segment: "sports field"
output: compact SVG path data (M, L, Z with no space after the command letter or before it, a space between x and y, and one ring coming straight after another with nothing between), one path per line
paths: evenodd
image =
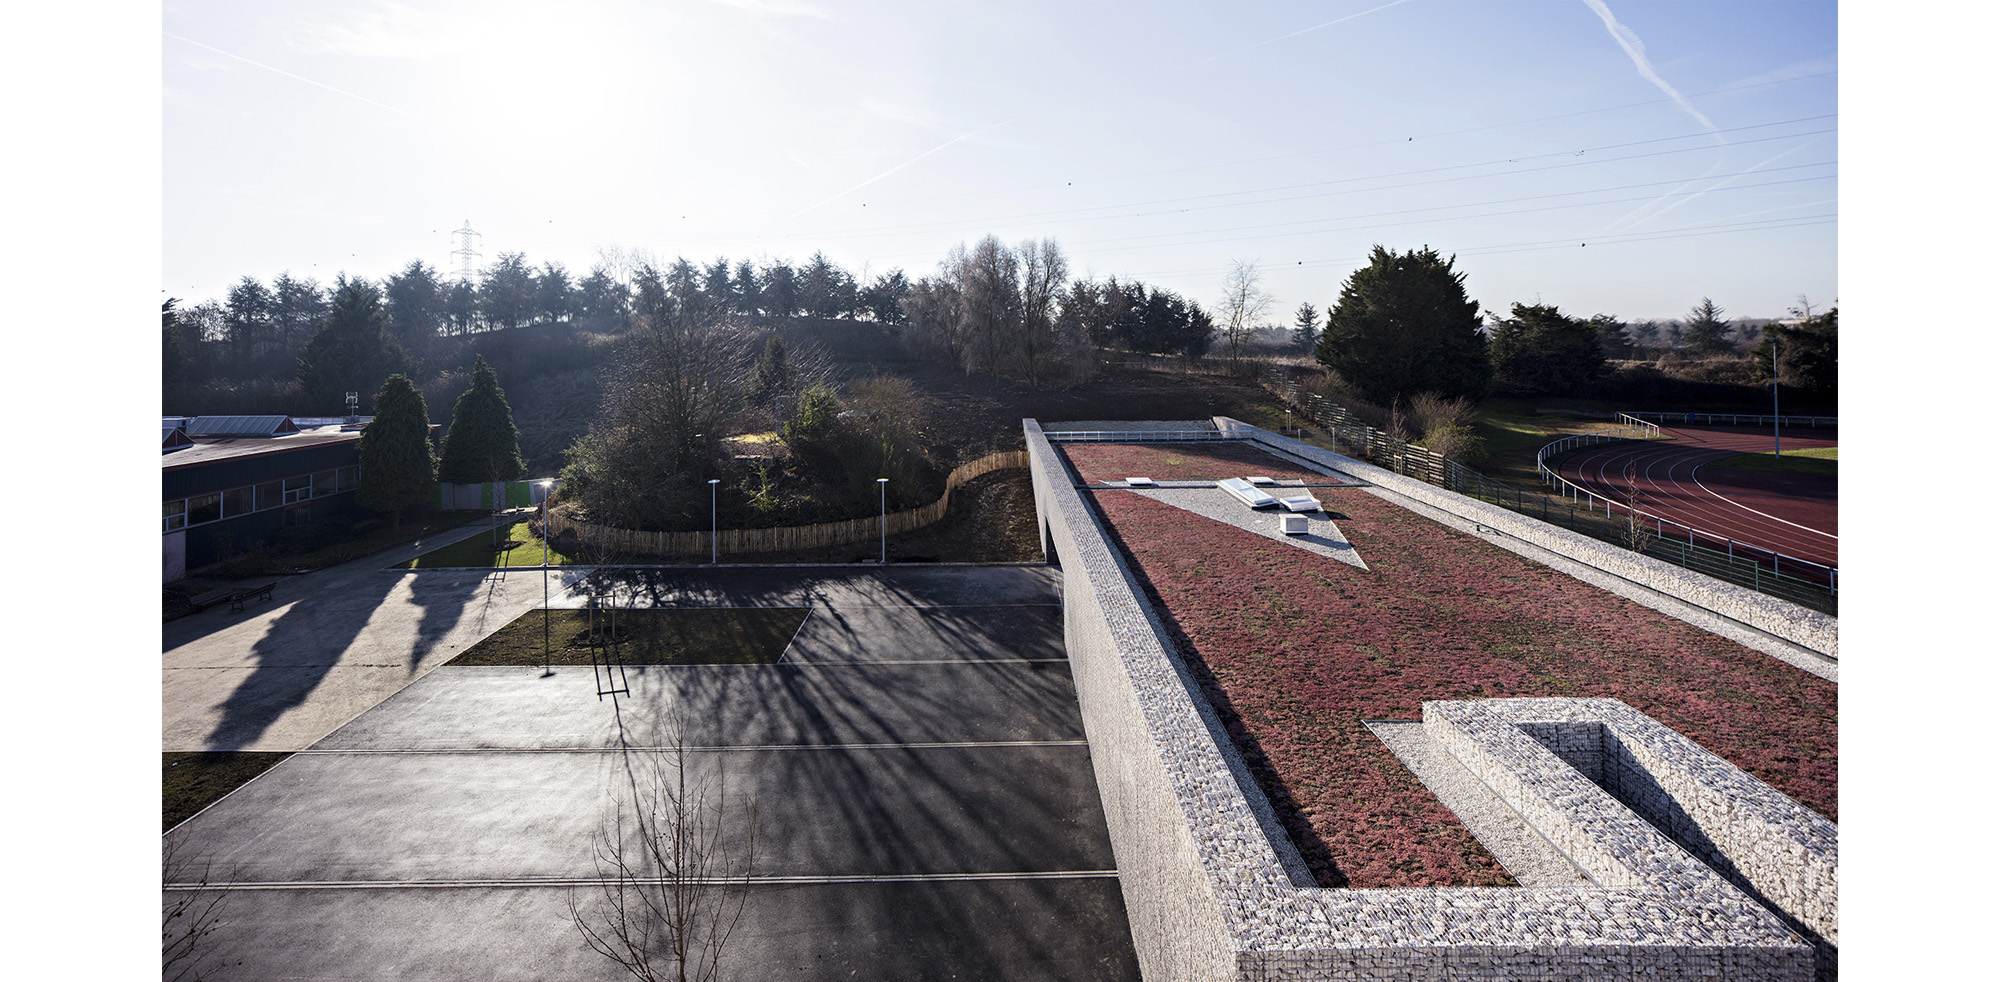
M1559 473L1577 486L1612 501L1615 512L1623 515L1629 501L1644 517L1655 521L1663 537L1685 537L1692 528L1697 542L1727 549L1729 541L1828 568L1838 568L1837 477L1831 474L1791 473L1773 469L1724 466L1731 458L1773 451L1774 435L1770 429L1661 426L1662 441L1610 444L1585 449L1560 461ZM1775 439L1785 451L1837 447L1837 434L1827 429L1802 429L1778 433ZM1785 565L1783 572L1799 573L1792 563Z

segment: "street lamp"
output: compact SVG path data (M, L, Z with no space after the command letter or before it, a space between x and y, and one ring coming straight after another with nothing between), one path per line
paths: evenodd
M1287 431L1291 431L1292 428L1291 423L1292 411L1289 407L1285 409L1286 415L1286 427ZM1296 433L1289 434L1296 437Z
M881 505L881 517L880 521L881 535L881 554L880 563L886 566L886 490L887 478L878 478L877 482Z
M543 619L544 623L545 677L552 676L552 662L550 650L550 604L548 575L549 557L548 498L554 482L551 478L535 482L542 490L541 508L542 512L541 537L543 542L542 577L544 584L544 596Z
M717 539L716 489L720 479L710 479L708 483L711 489L711 565L718 564L719 550Z
M1781 457L1781 440L1779 432L1778 406L1779 394L1778 350L1779 340L1779 335L1774 330L1771 340L1772 349L1773 397L1774 458Z

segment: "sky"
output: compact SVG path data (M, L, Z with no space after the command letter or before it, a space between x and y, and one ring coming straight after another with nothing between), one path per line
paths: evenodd
M818 251L865 280L892 269L927 276L956 243L1056 239L1076 276L1135 278L1213 306L1234 263L1253 262L1274 302L1266 320L1288 325L1301 302L1324 310L1375 246L1455 255L1470 296L1500 316L1518 301L1634 319L1677 318L1708 297L1732 317L1781 317L1803 297L1819 310L1838 299L1839 66L1836 4L1811 0L1340 0L1336 2L870 2L866 0L584 0L556 5L505 0L208 0L161 7L162 292L191 302L220 297L242 277L385 277L418 259L447 274L515 252L576 274L638 260L801 262Z

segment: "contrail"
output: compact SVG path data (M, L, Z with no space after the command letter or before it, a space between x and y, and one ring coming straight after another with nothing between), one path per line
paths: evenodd
M1014 122L1022 117L1016 117L969 132L947 141L921 153L860 183L813 204L789 217L795 219L815 209L879 181L929 156L957 143L991 130Z
M1606 232L1625 227L1632 227L1642 222L1654 221L1690 202L1706 194L1733 184L1753 173L1769 166L1807 146L1821 142L1817 140L1807 140L1780 152L1711 186L1677 201L1649 214L1643 214L1663 200L1695 182L1690 182L1636 209L1606 227Z
M164 36L279 74L402 115L410 115L404 111L290 72L257 62L203 43L163 31Z
M1394 0L1383 5L1268 39L1226 51L1202 60L1200 63L1205 63L1268 44L1294 37L1404 3L1409 0Z
M1603 21L1608 31L1630 57L1640 74L1672 99L1705 127L1713 131L1718 129L1706 116L1697 110L1670 85L1655 72L1645 54L1643 44L1634 32L1617 21L1602 0L1583 0ZM1715 137L1719 143L1727 143L1718 133Z

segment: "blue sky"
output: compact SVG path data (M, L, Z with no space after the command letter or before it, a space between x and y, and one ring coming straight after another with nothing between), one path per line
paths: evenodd
M810 0L570 3L215 0L162 7L163 290L193 300L219 296L240 276L386 276L413 258L455 269L453 230L470 221L485 263L506 250L582 273L611 256L803 260L818 249L853 272L927 274L956 242L1056 238L1079 275L1135 277L1212 303L1234 261L1257 262L1281 322L1302 302L1327 306L1373 245L1456 253L1470 293L1490 311L1537 299L1576 313L1675 318L1707 296L1733 316L1781 316L1802 292L1821 307L1837 297L1838 56L1834 3L1595 0L1350 0L1311 3L869 2Z

